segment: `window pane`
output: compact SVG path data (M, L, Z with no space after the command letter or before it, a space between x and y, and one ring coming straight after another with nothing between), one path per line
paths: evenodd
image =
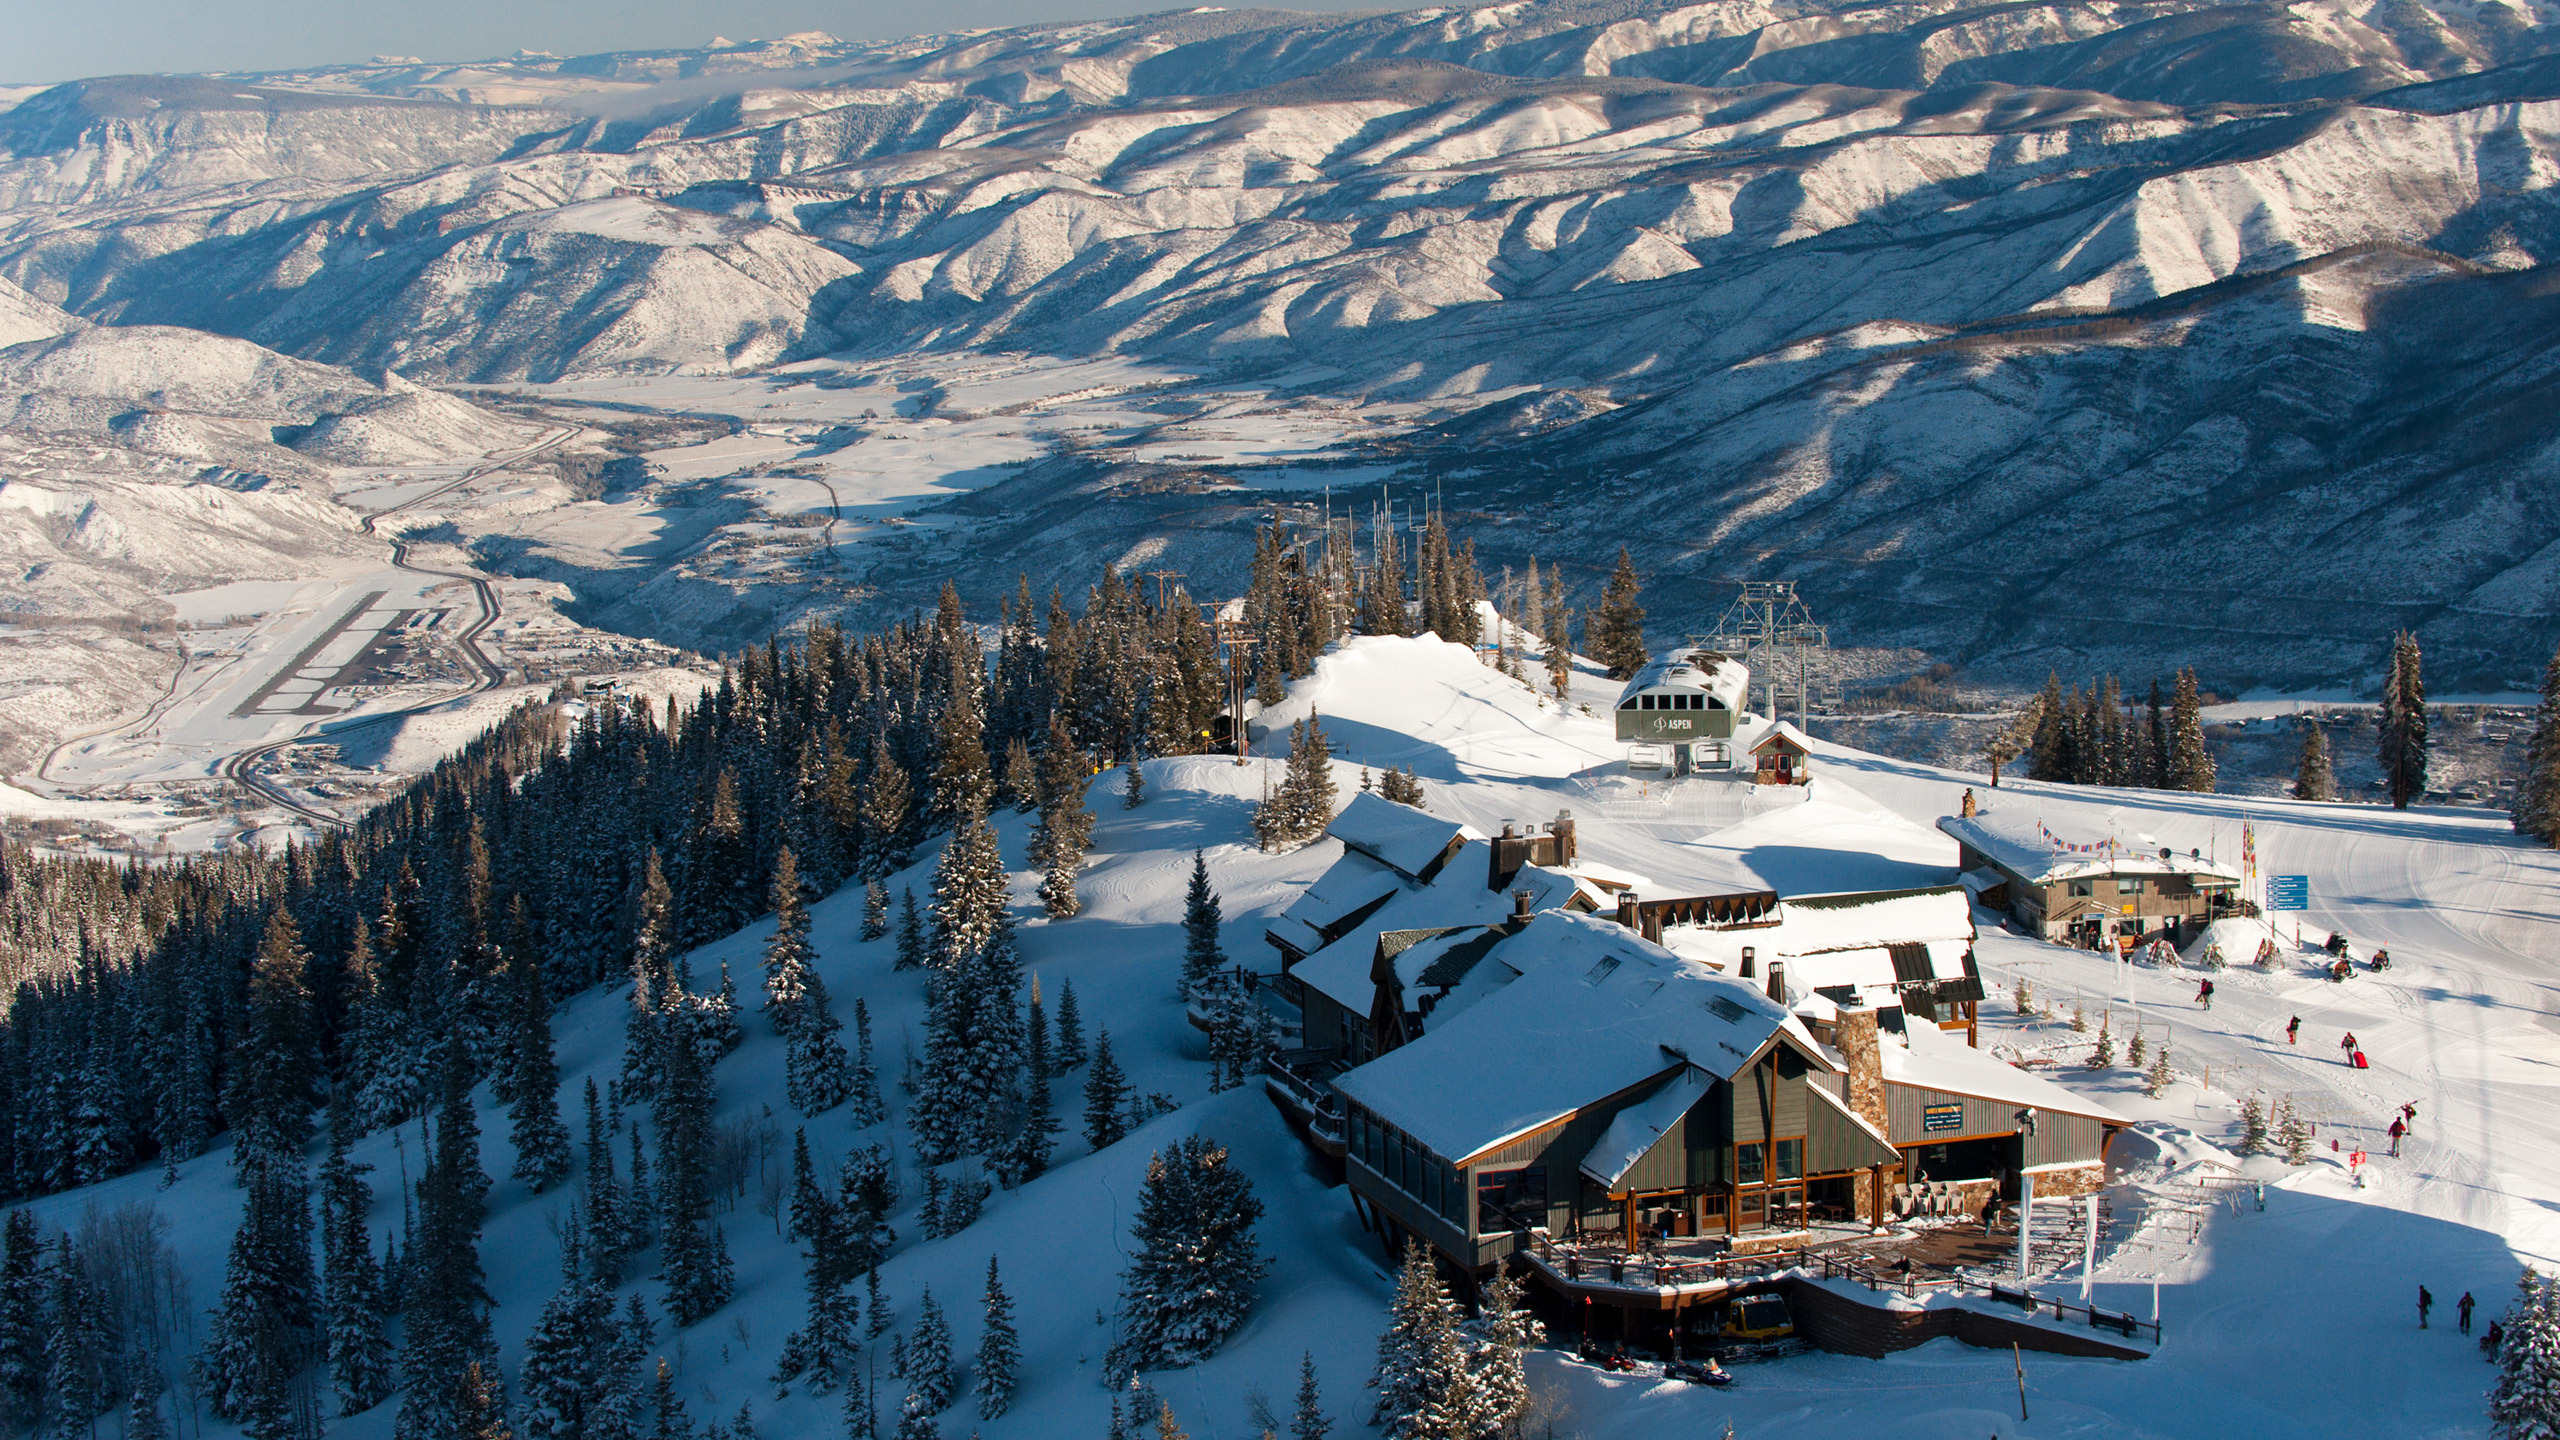
M1803 1154L1804 1142L1801 1138L1776 1141L1775 1155L1778 1179L1800 1179L1803 1174Z
M1754 1144L1736 1147L1736 1182L1746 1185L1760 1183L1765 1179L1763 1150L1761 1146Z
M1547 1200L1545 1167L1535 1165L1511 1169L1477 1172L1478 1233L1487 1235L1498 1234L1546 1223Z

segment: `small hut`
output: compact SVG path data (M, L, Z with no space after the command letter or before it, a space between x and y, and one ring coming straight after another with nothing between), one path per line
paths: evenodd
M1755 760L1755 782L1762 785L1801 785L1810 781L1810 744L1806 737L1791 724L1782 720L1776 723L1751 750Z

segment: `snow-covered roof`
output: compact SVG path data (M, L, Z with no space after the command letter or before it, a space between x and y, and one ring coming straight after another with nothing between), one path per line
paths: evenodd
M1368 854L1347 847L1332 865L1266 926L1266 936L1303 954L1311 954L1326 943L1325 932L1338 929L1344 918L1404 887L1404 877Z
M1462 823L1433 816L1423 810L1384 799L1373 792L1361 791L1328 826L1325 832L1351 849L1371 856L1409 879L1420 880L1459 838L1481 839L1480 833Z
M1621 1179L1711 1088L1716 1078L1691 1065L1666 1080L1653 1095L1619 1112L1581 1161L1582 1172L1606 1189L1615 1189Z
M1616 703L1623 707L1629 698L1650 690L1698 691L1712 694L1726 710L1740 711L1749 682L1749 668L1738 659L1708 650L1678 649L1648 662L1625 684Z
M1879 1003L1890 1003L1897 986L1914 982L1960 980L1968 975L1962 959L1974 940L1970 900L1961 886L1937 886L1916 889L1797 897L1780 901L1775 925L1729 931L1677 926L1666 927L1663 942L1677 954L1738 975L1743 947L1753 948L1756 968L1764 978L1771 964L1782 964L1790 997L1831 986L1855 986Z
M1410 1042L1336 1079L1334 1088L1447 1159L1461 1160L1613 1095L1633 1089L1685 1063L1719 1078L1728 1078L1792 1021L1787 1012L1745 983L1724 979L1607 920L1575 912L1548 909L1502 947L1506 963L1516 956L1533 961L1520 977Z
M1998 1102L2096 1118L2112 1125L2132 1122L2106 1104L2001 1061L1930 1025L1911 1025L1904 1032L1905 1045L1888 1041L1879 1047L1886 1082L1977 1097Z
M1791 745L1798 750L1809 754L1813 748L1810 739L1790 722L1779 720L1768 727L1762 737L1750 746L1751 753L1757 753L1781 741Z
M2005 804L1996 810L1986 808L1974 816L1943 816L1937 828L1984 856L1995 866L2031 883L2110 875L2187 875L2204 887L2239 884L2239 868L2191 852L2183 856L2138 832L2077 830L2069 824L2053 828L2028 804Z
M1523 866L1501 892L1488 889L1484 882L1490 862L1490 842L1472 835L1429 885L1398 884L1398 894L1339 936L1295 964L1290 973L1352 1012L1367 1016L1375 1001L1374 967L1381 937L1399 931L1473 930L1502 923L1515 912L1512 890L1530 890L1532 910L1565 906L1581 889L1572 876L1540 866ZM1447 947L1436 946L1415 957L1413 972L1398 971L1410 991L1419 978L1419 970Z

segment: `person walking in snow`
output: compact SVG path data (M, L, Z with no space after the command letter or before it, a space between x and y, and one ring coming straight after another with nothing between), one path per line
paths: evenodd
M2348 1155L2348 1164L2354 1189L2364 1189L2364 1183L2361 1176L2361 1169L2369 1157L2360 1147Z
M2460 1333L2467 1336L2471 1333L2472 1317L2476 1302L2473 1296L2466 1290L2457 1303Z
M2414 1119L2417 1108L2416 1102L2405 1102L2401 1109L2401 1116L2407 1131L2414 1132Z
M2286 1032L2289 1046L2298 1044L2298 1033L2302 1023L2301 1018L2297 1014L2290 1019Z
M2356 1039L2351 1032L2347 1032L2340 1043L2343 1062L2349 1064L2352 1068L2354 1056L2358 1048Z
M2419 1288L2417 1303L2421 1329L2429 1329L2428 1318L2433 1302L2433 1296L2422 1284Z
M2399 1156L2400 1143L2407 1131L2403 1121L2396 1117L2389 1127L2387 1133L2391 1142L2390 1155L2395 1158Z
M2211 1006L2214 990L2213 982L2209 978L2201 980L2197 996L2197 1001L2201 1009L2209 1010Z

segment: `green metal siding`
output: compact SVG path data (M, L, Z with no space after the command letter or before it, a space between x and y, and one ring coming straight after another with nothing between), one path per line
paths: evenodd
M1775 1090L1770 1099L1769 1119L1774 1122L1778 1139L1807 1134L1808 1099L1803 1090L1808 1081L1804 1059L1782 1046L1775 1054ZM1731 1117L1728 1135L1734 1144L1754 1144L1771 1138L1764 1121L1763 1089L1772 1084L1770 1063L1765 1062L1735 1077L1731 1087L1731 1101L1724 1111Z
M2103 1157L2104 1123L2092 1117L2039 1111L2036 1132L2025 1140L2024 1163L2030 1167L2064 1163L2096 1161Z
M1861 1169L1874 1165L1899 1165L1901 1157L1894 1148L1880 1141L1844 1113L1818 1101L1808 1106L1807 1173L1819 1174Z
M1947 1092L1934 1091L1888 1082L1886 1092L1890 1134L1897 1146L1930 1143L1963 1137L2015 1133L2015 1105ZM1925 1107L1960 1103L1963 1108L1962 1125L1956 1130L1924 1131Z

